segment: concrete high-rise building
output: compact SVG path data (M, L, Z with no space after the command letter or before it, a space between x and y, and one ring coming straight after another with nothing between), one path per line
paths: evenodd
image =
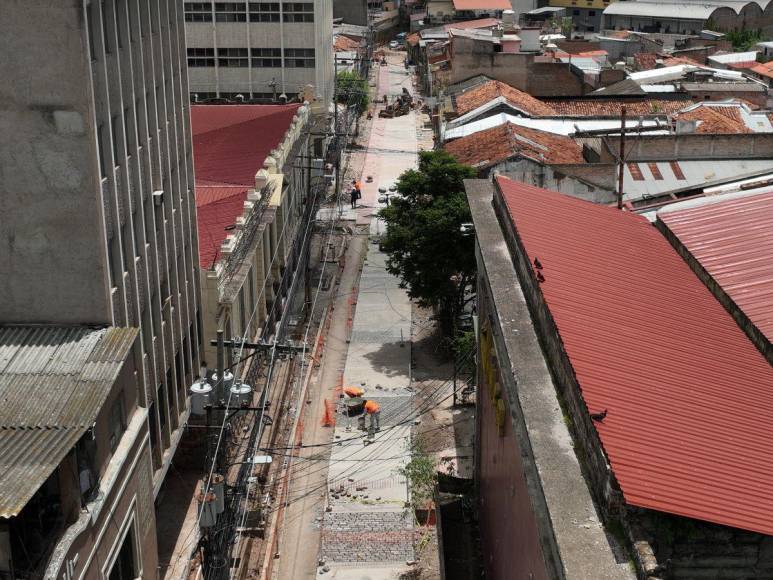
M200 100L217 97L235 99L240 95L245 99L276 100L284 94L290 99L304 91L305 85L313 85L315 96L327 103L332 99L333 87L332 27L333 15L333 0L316 0L304 2L184 2L186 27L187 49L191 96Z
M0 21L0 76L0 300L0 323L134 327L140 329L135 375L139 406L147 409L154 493L158 493L187 418L187 388L199 372L199 266L182 0L5 0Z

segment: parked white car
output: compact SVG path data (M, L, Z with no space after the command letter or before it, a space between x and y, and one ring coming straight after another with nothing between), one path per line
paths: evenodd
M399 45L399 43L395 40L394 40L389 43L389 48L394 50L398 49Z

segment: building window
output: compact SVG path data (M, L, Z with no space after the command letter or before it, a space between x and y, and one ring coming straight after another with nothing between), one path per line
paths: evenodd
M248 49L244 48L220 48L217 53L218 57L218 66L223 67L249 67Z
M135 545L134 526L132 525L125 536L115 561L108 575L108 580L133 580L138 577L137 557L136 556Z
M212 6L210 2L184 2L185 20L187 22L212 22Z
M103 37L104 50L107 55L111 52L110 45L110 38L108 34L107 17L107 10L105 0L101 0L100 11L101 20Z
M278 2L249 2L250 18L250 22L280 22L280 8Z
M118 166L119 152L118 129L118 115L113 115L111 119L112 144L113 156L113 163Z
M122 392L121 390L111 406L109 427L110 431L110 445L111 453L115 451L126 428L126 421L123 390Z
M100 177L103 178L106 176L106 168L104 152L104 125L100 124L97 129L97 140L98 158L100 174Z
M93 4L89 4L86 8L87 14L87 22L88 36L90 57L92 61L96 61L96 42L94 33L93 16Z
M281 48L252 48L252 67L263 67L267 68L276 67L281 67Z
M215 20L218 22L247 22L246 9L246 3L242 2L215 2Z
M588 13L588 16L591 17L595 17L596 13L594 10L590 10Z
M189 67L215 67L215 53L214 48L187 48L187 59Z
M579 16L580 12L578 9L574 9L573 11L573 15L575 16Z
M315 68L315 53L314 49L298 48L286 48L284 54L286 67L303 68Z
M285 3L283 7L283 20L286 22L314 22L314 8L313 3L307 2L294 2L292 3Z

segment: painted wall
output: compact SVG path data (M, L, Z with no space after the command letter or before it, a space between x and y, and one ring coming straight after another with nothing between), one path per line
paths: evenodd
M503 391L509 387L500 374L492 332L496 332L488 322L490 311L488 293L481 290L486 282L479 281L479 318L481 322L478 379L476 425L477 431L476 446L477 480L479 492L479 518L484 566L487 578L494 580L543 580L548 578L539 541L539 533L524 475L524 468L521 462L522 454L513 431L507 393Z

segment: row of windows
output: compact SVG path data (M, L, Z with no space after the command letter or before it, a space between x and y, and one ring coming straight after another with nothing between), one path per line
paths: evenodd
M187 48L188 67L214 67L216 59L219 67L245 68L249 66L250 56L247 48L219 48L216 55L214 48ZM315 50L306 48L285 48L284 53L284 66L291 68L315 68ZM278 48L253 48L251 57L252 67L271 68L278 68L282 66L282 51Z
M314 7L312 2L285 2L280 6L280 2L214 2L214 21L219 22L276 22L282 21L291 23L306 22L310 23L314 22ZM213 7L211 2L184 2L185 18L186 22L213 22Z

